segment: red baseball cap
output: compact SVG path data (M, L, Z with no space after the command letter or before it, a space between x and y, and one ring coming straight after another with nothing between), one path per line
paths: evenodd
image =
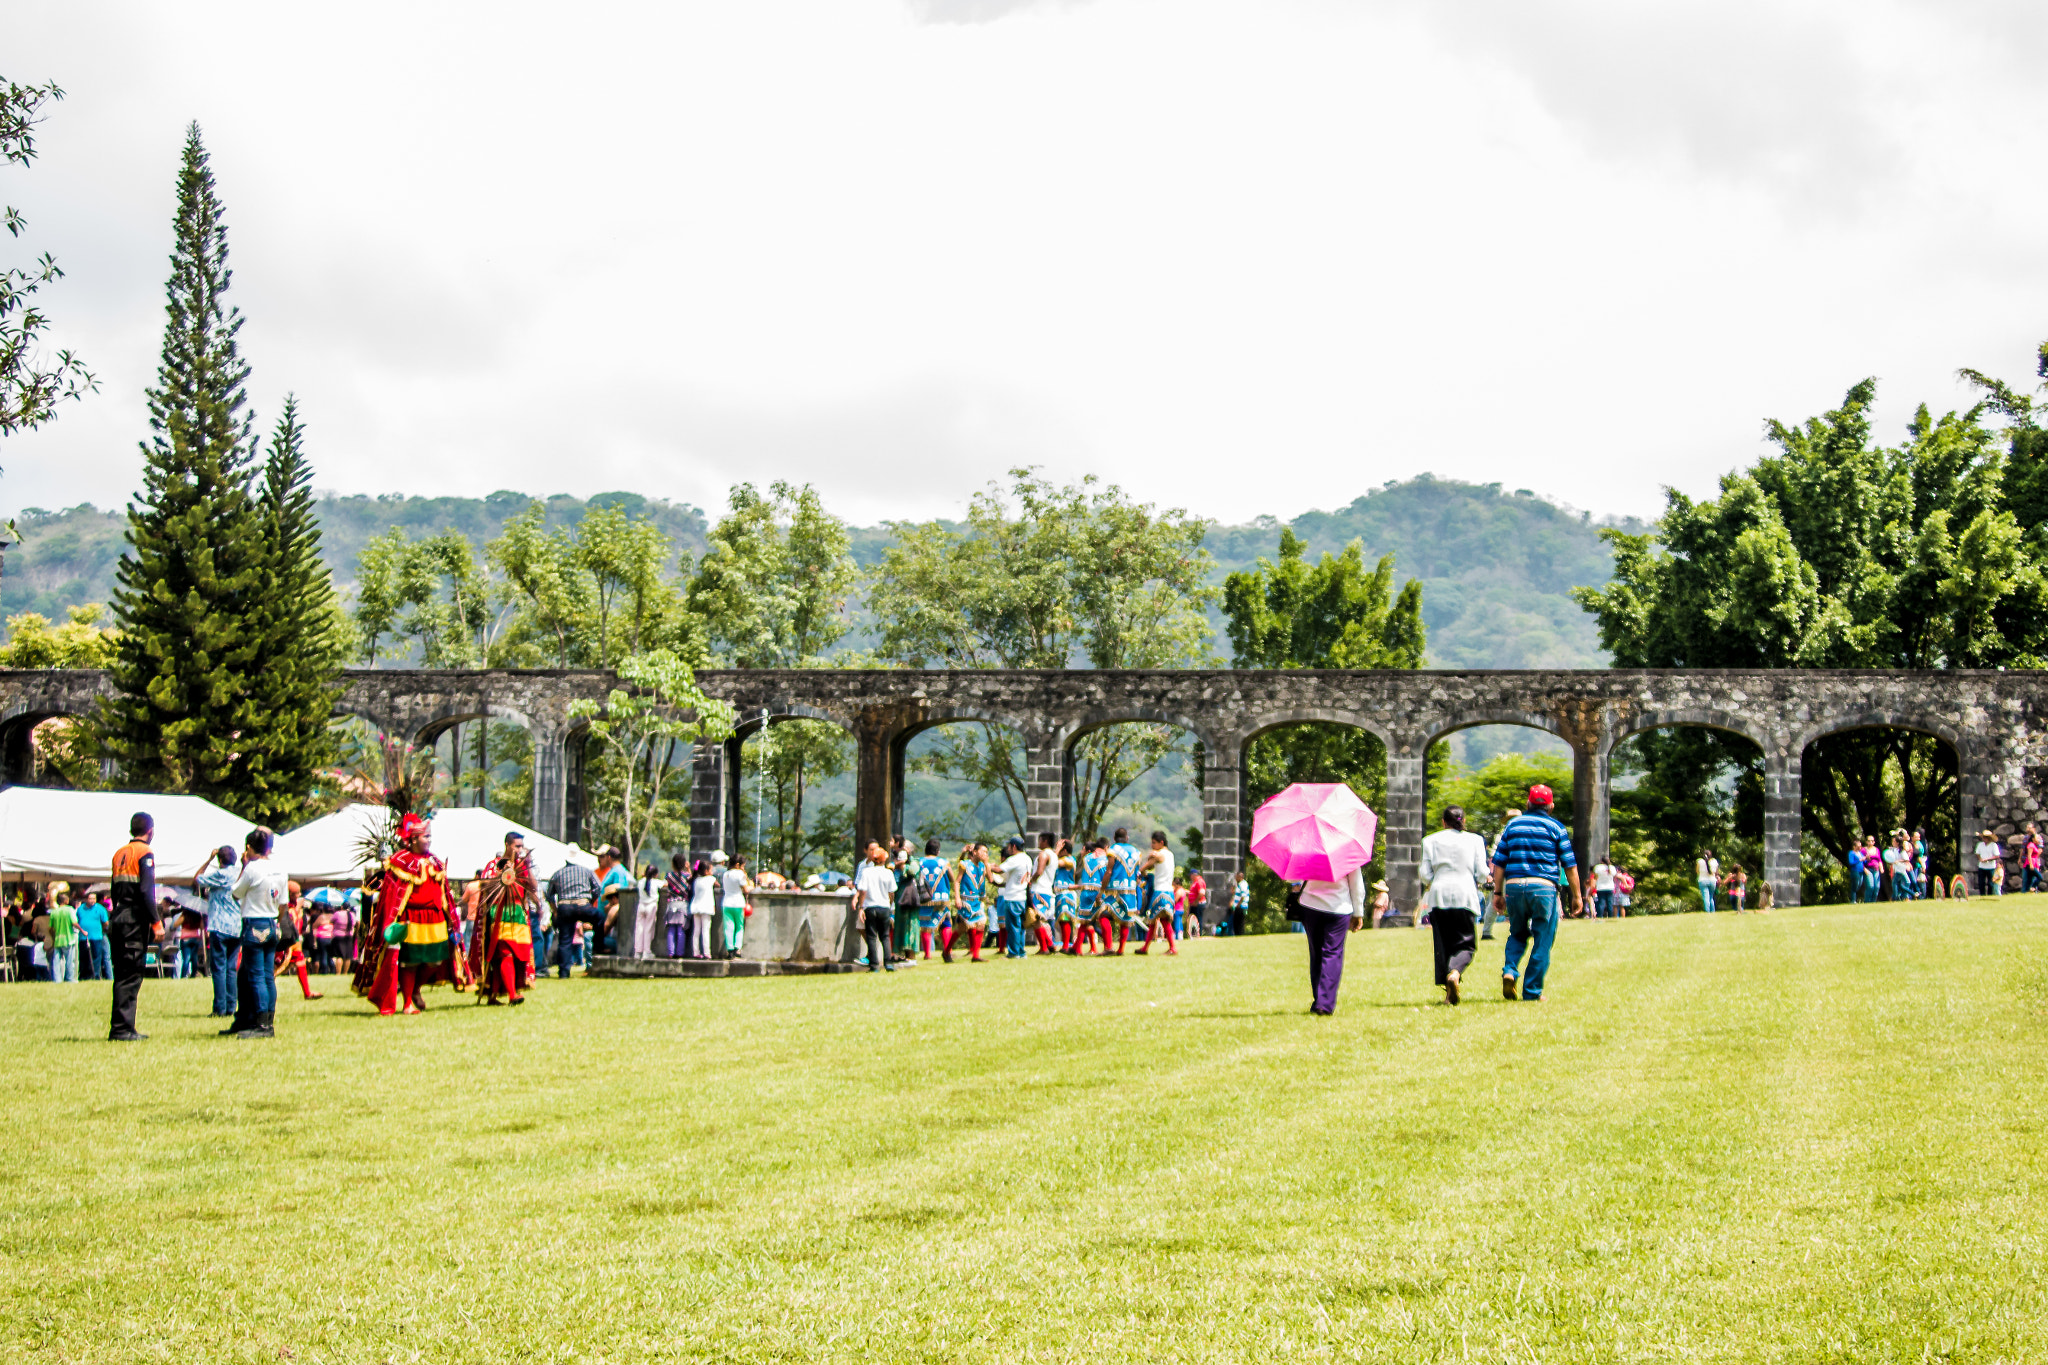
M1554 802L1554 795L1551 788L1544 784L1536 784L1529 789L1528 798L1529 804L1540 806L1552 806Z

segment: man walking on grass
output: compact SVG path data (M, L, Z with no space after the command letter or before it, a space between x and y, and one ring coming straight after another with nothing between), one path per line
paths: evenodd
M1529 789L1527 809L1510 821L1498 839L1492 858L1493 904L1509 924L1502 984L1505 999L1541 1000L1552 944L1558 923L1560 868L1568 872L1574 914L1583 906L1583 890L1570 835L1554 814L1554 795L1547 785L1538 784Z
M870 974L881 969L893 973L897 967L887 959L894 932L894 902L898 888L896 875L889 866L889 854L878 841L870 841L866 849L866 858L855 874L852 908L857 928L864 934L867 947L866 960Z
M111 866L111 898L113 908L109 923L110 953L113 971L110 1041L142 1041L147 1037L136 1030L137 1004L147 948L157 935L162 913L157 901L154 877L153 820L147 813L135 813L130 822L131 840L114 853Z

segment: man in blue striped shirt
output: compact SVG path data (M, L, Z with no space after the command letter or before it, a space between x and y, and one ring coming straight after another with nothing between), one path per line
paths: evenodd
M1508 823L1497 842L1492 859L1494 907L1503 913L1509 925L1502 985L1505 998L1531 1001L1541 1000L1551 947L1559 919L1558 894L1561 868L1568 871L1574 914L1581 909L1583 890L1569 833L1553 814L1554 795L1547 785L1539 784L1530 788L1527 809ZM1524 951L1529 955L1523 968Z

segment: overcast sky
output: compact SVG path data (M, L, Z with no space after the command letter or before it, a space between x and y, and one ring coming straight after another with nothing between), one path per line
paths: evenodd
M0 446L0 506L119 505L134 487L159 336L179 145L188 120L200 121L225 201L254 402L266 424L286 391L300 395L321 486L347 492L640 491L717 508L734 480L810 480L855 521L958 512L969 492L1017 463L1103 478L1228 521L1330 506L1418 472L1531 488L1600 513L1654 513L1666 483L1697 493L1760 452L1762 419L1818 413L1865 374L1881 378L1886 440L1920 403L1964 405L1958 365L2025 380L2048 325L2047 179L2041 169L2048 8L2033 0L669 0L662 3L309 5L8 0L0 77L63 83L33 169L0 168L0 195L31 223L10 256L52 250L70 275L44 295L59 340L87 356L103 388L44 431Z

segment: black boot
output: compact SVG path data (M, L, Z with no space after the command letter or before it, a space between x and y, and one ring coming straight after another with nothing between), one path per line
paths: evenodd
M242 1038L271 1038L275 1037L273 1024L275 1012L267 1011L260 1011L255 1014L253 1025L235 1036Z
M238 1008L234 1014L228 1027L220 1031L218 1036L237 1036L252 1026L252 1015L246 1014Z

